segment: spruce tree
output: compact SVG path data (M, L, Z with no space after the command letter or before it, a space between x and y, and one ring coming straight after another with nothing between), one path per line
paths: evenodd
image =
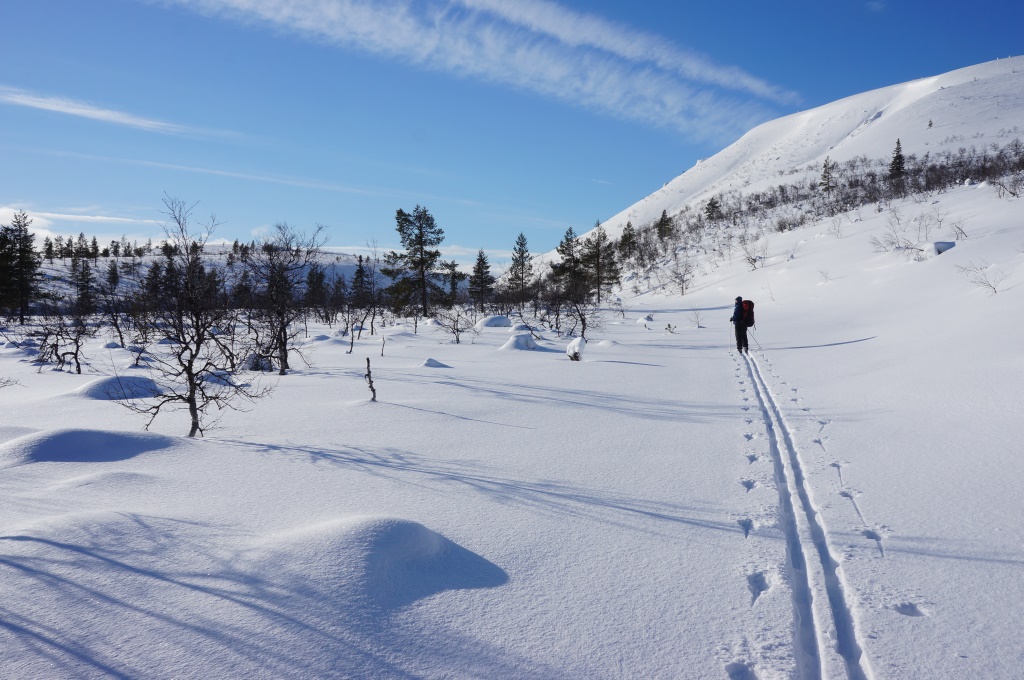
M513 295L513 299L518 305L520 312L529 297L533 276L532 256L528 248L527 239L524 234L520 233L516 240L512 255L511 264L507 275Z
M493 292L495 277L491 274L488 259L484 251L480 249L471 274L468 281L468 291L478 310L483 311L485 304Z
M818 186L830 199L832 193L837 187L835 175L835 171L839 165L830 161L827 156L823 164L821 178Z
M901 145L901 141L897 138L896 146L893 153L888 172L887 179L891 180L899 180L903 178L906 172L905 165L905 158L902 151Z

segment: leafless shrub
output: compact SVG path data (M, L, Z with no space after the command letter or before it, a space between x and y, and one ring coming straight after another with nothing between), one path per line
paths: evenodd
M962 275L971 283L981 288L989 291L993 295L999 292L999 287L1008 275L998 269L994 269L989 265L983 261L976 265L973 261L964 266L957 265L956 269Z
M1005 198L1007 195L1015 198L1020 197L1021 193L1024 193L1024 172L1017 172L1002 178L992 180L992 184L996 187L998 198Z
M695 328L704 328L701 324L702 319L703 315L701 310L695 307L691 307L689 319L694 323Z
M460 344L462 335L468 332L475 332L476 315L473 306L454 305L451 309L437 309L434 317L440 327L450 335L456 344Z

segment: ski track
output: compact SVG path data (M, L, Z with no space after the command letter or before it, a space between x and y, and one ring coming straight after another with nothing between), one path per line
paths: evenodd
M754 394L763 416L775 469L775 479L779 494L781 521L786 538L793 585L794 612L796 619L796 641L799 671L803 679L829 678L828 666L820 653L820 645L831 639L835 641L835 650L842 659L849 680L867 680L866 663L854 622L853 611L846 599L838 562L831 553L825 528L812 501L801 460L776 398L770 389L757 360L746 354L744 358ZM831 621L815 620L816 600L826 602ZM876 539L880 551L884 556L879 535L868 528L862 535ZM820 427L817 443L825 450L821 432L830 422L818 420ZM807 563L817 554L817 565ZM866 526L855 501L854 506ZM794 397L790 400L799 405L798 399ZM779 378L770 368L771 376ZM852 494L845 497L853 501Z

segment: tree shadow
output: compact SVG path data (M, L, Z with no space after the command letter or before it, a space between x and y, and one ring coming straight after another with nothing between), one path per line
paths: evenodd
M630 530L668 537L676 535L668 529L671 524L681 524L699 528L742 534L741 530L733 520L704 519L700 515L718 515L718 511L652 499L640 498L604 489L593 489L569 483L543 480L527 480L490 473L480 465L469 461L440 460L393 448L352 447L333 449L318 446L282 445L236 440L221 440L227 443L254 450L266 455L300 456L315 464L335 465L411 485L421 485L425 482L468 489L501 504L518 505L554 515L581 517ZM667 523L663 527L649 520Z
M455 669L475 677L496 677L506 668L516 668L524 676L559 677L559 671L458 631L441 620L410 622L403 617L413 603L454 590L492 588L508 582L508 574L484 558L448 540L433 566L399 565L372 584L380 590L372 602L352 598L334 587L342 574L260 570L235 547L252 539L228 528L129 513L97 513L65 525L0 537L0 641L5 668L18 670L22 677L420 677L423 668Z
M795 346L783 347L769 346L765 348L775 351L780 350L791 350L810 349L832 347L865 342L877 338L877 335L854 340L844 341L814 345Z

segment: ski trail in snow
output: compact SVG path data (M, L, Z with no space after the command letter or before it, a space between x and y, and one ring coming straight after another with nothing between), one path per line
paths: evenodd
M851 606L847 603L838 564L829 548L825 528L812 501L800 458L789 429L755 359L745 355L748 371L769 435L771 452L775 462L777 483L794 578L794 607L797 613L798 643L808 662L801 667L803 676L809 678L823 678L822 658L818 652L819 641L835 639L835 650L843 660L849 680L867 680L862 649L858 639ZM815 600L826 602L832 621L815 620ZM818 564L811 568L804 556L818 555ZM799 515L793 508L800 508Z
M812 595L806 567L806 561L788 482L786 469L769 412L762 394L764 390L755 378L751 362L748 356L746 364L755 397L760 406L768 433L770 454L773 462L780 507L780 521L786 540L786 551L789 560L792 586L795 627L795 655L800 676L804 680L817 680L821 678L821 663L818 647L818 634L814 623Z

